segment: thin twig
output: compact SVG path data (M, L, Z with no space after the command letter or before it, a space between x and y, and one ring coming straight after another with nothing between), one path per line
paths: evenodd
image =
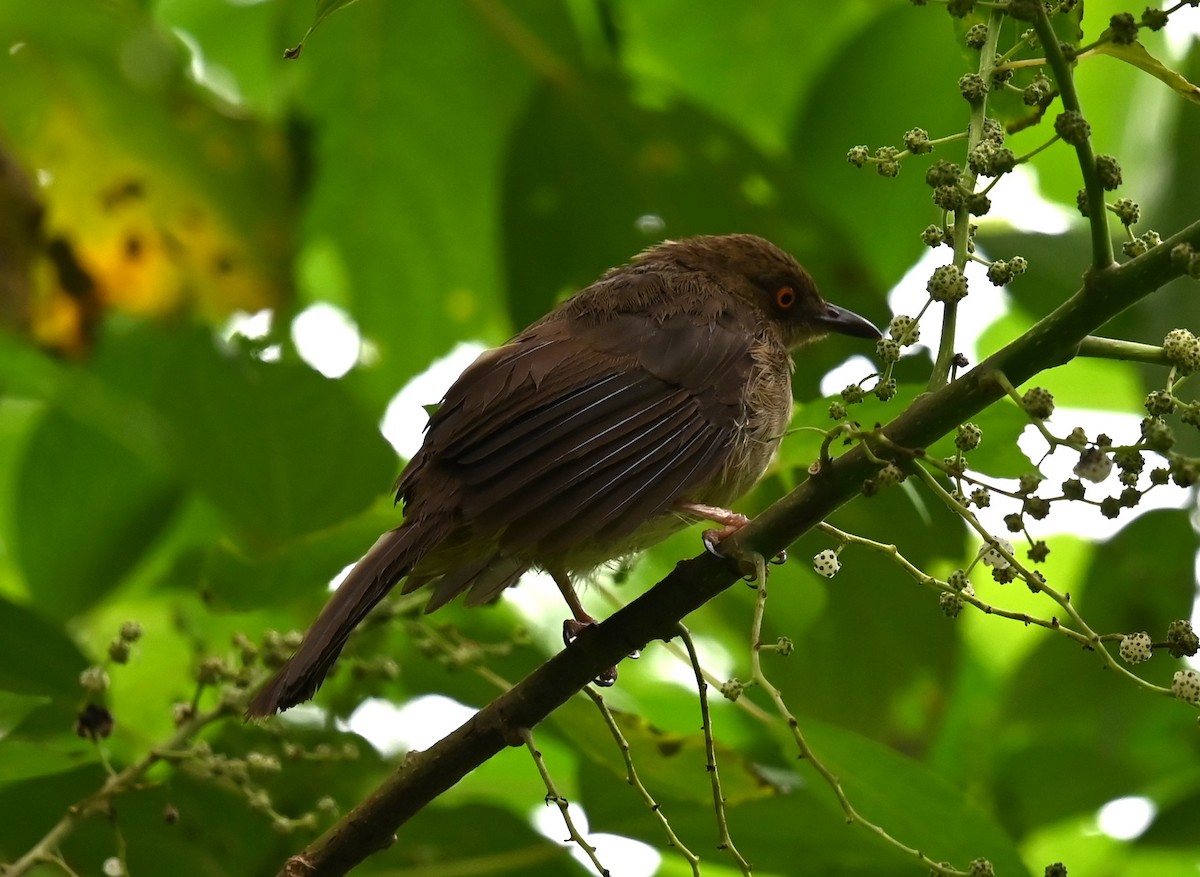
M749 877L752 868L735 846L729 831L716 758L715 745L707 696L707 688L694 643L688 630L683 624L679 622L677 629L691 659L696 680L702 720L702 728L705 740L707 762L706 767L710 776L714 806L719 833L718 850L728 850L743 874Z
M535 745L531 731L527 728L521 728L519 734L531 755L547 790L546 803L554 803L559 809L569 833L568 840L576 844L588 857L599 874L603 877L611 877L609 870L602 865L596 854L596 848L588 842L577 829L570 814L568 799L559 793L551 777L542 755Z
M599 710L610 732L617 744L625 764L627 781L637 792L647 807L659 821L666 836L668 845L677 849L690 865L694 877L700 877L699 858L677 836L659 805L642 782L633 763L631 748L616 722L615 718L602 697L593 686L586 686L583 691L593 700Z

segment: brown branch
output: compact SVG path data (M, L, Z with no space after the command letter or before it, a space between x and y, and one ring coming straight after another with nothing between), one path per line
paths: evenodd
M680 620L737 581L741 571L732 561L705 554L679 564L662 582L602 623L583 632L573 644L481 710L467 722L424 752L414 752L367 798L300 853L286 861L278 877L331 877L345 874L367 856L392 844L398 829L427 804L506 746L522 744L520 730L534 727L604 670L652 640L673 638ZM1200 222L1196 222L1163 244L1122 266L1090 271L1081 290L1018 339L951 384L920 397L883 429L890 442L909 448L925 447L1005 394L1004 388L989 376L1002 371L1016 387L1043 370L1064 363L1076 355L1080 342L1114 316L1182 273L1170 258L1170 249L1181 242L1200 248ZM725 544L735 553L774 556L857 494L864 479L877 468L868 449L860 446L840 457L769 508ZM874 451L888 457L888 448L880 446Z

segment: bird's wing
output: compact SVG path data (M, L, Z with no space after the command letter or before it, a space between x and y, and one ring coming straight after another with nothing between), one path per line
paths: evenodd
M664 512L693 489L717 476L736 438L745 384L751 368L751 334L722 314L716 320L678 313L660 320L635 313L621 313L605 319L542 324L481 359L455 384L432 419L414 476L401 482L400 491L410 503L437 502L437 497L423 496L420 470L428 466L439 472L430 484L453 484L459 494L461 518L485 532L499 533L504 551L553 555L591 537L616 540Z

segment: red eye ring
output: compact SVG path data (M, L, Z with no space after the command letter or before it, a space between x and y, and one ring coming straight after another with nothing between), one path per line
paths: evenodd
M780 288L776 293L775 298L775 302L778 307L785 310L791 308L795 303L797 299L796 293L792 287L785 286Z

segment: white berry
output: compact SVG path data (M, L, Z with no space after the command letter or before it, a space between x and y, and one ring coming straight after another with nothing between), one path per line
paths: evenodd
M1075 475L1081 479L1097 483L1104 481L1112 471L1113 463L1108 454L1098 448L1088 448L1081 452L1079 460L1073 470Z
M1177 671L1174 675L1171 688L1174 695L1181 700L1191 703L1200 703L1200 673L1193 669Z
M1152 655L1152 640L1148 633L1143 632L1122 636L1119 648L1120 655L1127 663L1136 664L1149 660Z
M995 545L989 544L982 557L983 563L987 566L994 567L998 569L1005 569L1009 567L1010 563L1006 557L999 551ZM1000 539L995 541L1004 551L1011 555L1013 550L1012 544L1006 540Z
M827 578L832 578L840 569L841 565L837 553L832 549L825 549L813 557L813 568L819 574Z

